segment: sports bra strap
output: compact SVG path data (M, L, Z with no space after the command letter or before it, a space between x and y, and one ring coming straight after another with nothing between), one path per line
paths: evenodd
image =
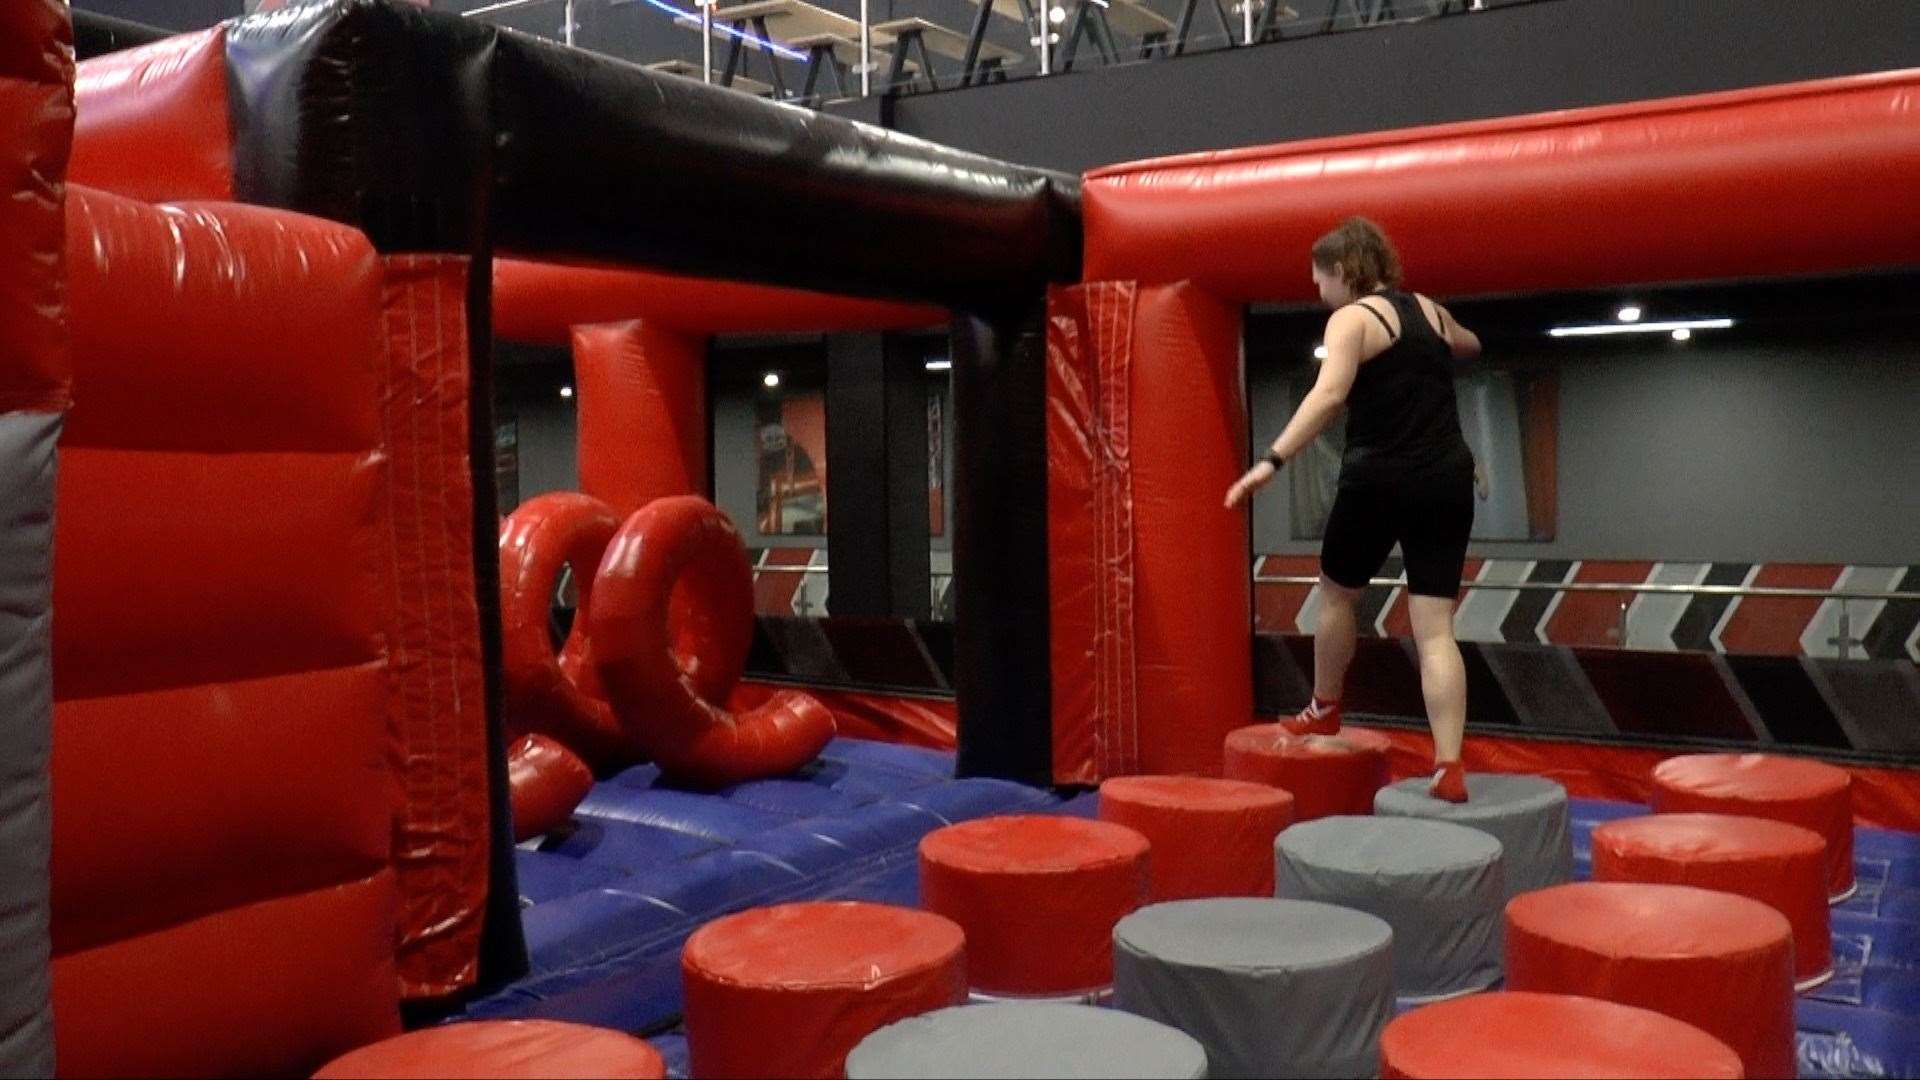
M1388 333L1390 341L1397 340L1398 335L1383 314L1371 305L1357 299L1352 305L1362 308L1374 316Z

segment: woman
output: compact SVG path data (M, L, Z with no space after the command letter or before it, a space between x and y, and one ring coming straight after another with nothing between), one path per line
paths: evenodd
M1451 624L1473 518L1476 467L1460 429L1454 390L1453 360L1478 356L1481 342L1435 301L1400 289L1400 265L1394 249L1377 225L1356 216L1313 244L1311 273L1324 303L1335 309L1324 332L1326 354L1316 381L1265 458L1234 484L1225 498L1228 508L1239 506L1316 438L1344 407L1348 410L1347 439L1337 490L1323 539L1313 701L1281 725L1296 734L1329 734L1339 731L1341 696L1356 642L1355 601L1397 543L1403 552L1423 693L1435 744L1435 772L1428 792L1436 798L1463 803L1468 797L1460 758L1465 719L1465 672Z

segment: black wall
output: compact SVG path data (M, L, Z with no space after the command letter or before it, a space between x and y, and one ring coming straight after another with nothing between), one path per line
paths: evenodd
M1920 65L1920 5L1906 0L1550 0L1410 23L968 89L903 97L893 104L893 125L903 132L1012 161L1070 171L1166 154L1601 104Z

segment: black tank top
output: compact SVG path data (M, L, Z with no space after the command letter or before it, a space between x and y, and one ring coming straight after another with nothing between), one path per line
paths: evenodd
M1450 347L1430 323L1416 298L1406 291L1390 290L1374 295L1391 303L1399 316L1400 330L1386 350L1361 364L1347 398L1346 444L1340 477L1343 488L1462 478L1471 484L1472 456L1461 432L1454 385L1454 363ZM1371 317L1388 321L1364 303Z

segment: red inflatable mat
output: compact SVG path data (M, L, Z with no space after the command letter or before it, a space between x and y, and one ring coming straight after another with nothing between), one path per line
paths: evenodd
M1653 770L1651 802L1656 813L1691 811L1760 817L1810 828L1827 841L1828 892L1834 903L1847 898L1854 890L1851 778L1844 769L1811 759L1761 754L1698 754L1669 758Z
M611 1078L615 1080L657 1080L668 1075L662 1056L646 1042L617 1031L554 1021L500 1021L465 1022L423 1029L366 1046L334 1060L315 1074L316 1080L467 1078L474 1080L535 1080L539 1078Z
M1293 820L1299 822L1337 815L1371 815L1376 793L1388 783L1389 738L1368 730L1348 728L1333 736L1292 736L1275 724L1255 724L1231 731L1224 743L1224 775L1228 778L1265 784L1286 790L1294 797Z
M1591 998L1526 992L1483 993L1414 1009L1388 1023L1381 1038L1383 1079L1438 1080L1445 1078L1485 1078L1489 1080L1549 1080L1695 1078L1738 1080L1744 1075L1740 1057L1720 1041L1688 1023L1649 1010Z
M1509 902L1506 915L1507 989L1592 997L1653 1010L1693 1025L1722 1041L1739 1054L1750 1077L1789 1077L1795 1075L1794 1004L1791 930L1784 916L1767 905L1741 896L1676 885L1586 882L1564 885L1525 894Z
M1067 817L1034 815L985 818L945 827L925 836L919 848L922 905L952 919L965 929L972 986L992 994L1041 996L1084 993L1112 982L1112 931L1117 922L1145 902L1149 842L1136 831L1110 823Z
M1228 896L1274 896L1274 837L1290 823L1294 799L1289 793L1264 784L1191 776L1135 776L1110 779L1100 787L1100 819L1136 830L1150 842L1149 897L1151 901Z
M1676 813L1626 819L1600 825L1592 835L1594 880L1688 885L1750 897L1780 911L1792 926L1797 986L1804 991L1832 976L1830 921L1827 888L1825 840L1811 830L1766 819L1713 814Z
M700 1077L843 1077L846 1055L868 1034L895 1021L964 1002L966 994L965 944L961 928L948 919L926 912L867 902L805 902L753 909L711 922L690 937L683 952L684 1011L692 1075Z

